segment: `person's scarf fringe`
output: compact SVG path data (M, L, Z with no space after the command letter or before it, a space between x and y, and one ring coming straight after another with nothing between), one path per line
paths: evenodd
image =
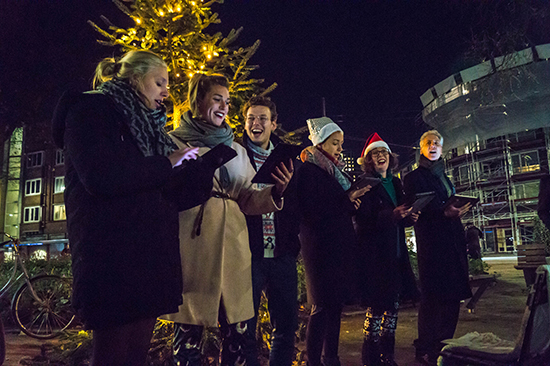
M309 162L318 166L327 172L336 179L346 192L351 186L351 180L343 170L345 163L341 160L336 160L327 155L320 147L314 146L309 146L301 152L300 157L303 162Z
M154 110L149 109L143 102L135 89L127 82L115 78L100 85L95 92L101 93L109 97L114 101L116 106L126 117L130 131L139 149L146 157L151 156L158 155L169 156L177 147L164 130L167 121L166 112L164 107Z

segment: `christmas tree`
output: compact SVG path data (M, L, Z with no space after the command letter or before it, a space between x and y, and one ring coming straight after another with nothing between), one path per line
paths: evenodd
M121 28L114 25L105 17L101 17L108 27L107 31L89 20L89 23L106 39L97 41L108 46L119 46L125 52L138 49L148 49L160 55L167 63L170 79L170 88L173 124L177 127L186 102L188 81L196 73L220 73L226 75L230 81L230 91L232 107L229 114L229 122L237 134L242 133L243 129L240 108L249 98L256 94L265 94L276 88L276 83L264 90L259 86L264 80L251 78L250 73L259 67L247 64L260 45L259 39L251 47L239 48L232 46L243 29L233 30L225 37L219 32L212 35L204 31L209 25L220 23L217 13L213 13L210 8L215 3L223 3L223 0L212 0L205 2L198 0L135 0L129 7L118 0L113 0L117 7L133 20L134 26L129 28Z

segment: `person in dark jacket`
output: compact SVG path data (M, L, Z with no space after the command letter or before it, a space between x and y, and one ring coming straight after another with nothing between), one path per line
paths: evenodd
M322 365L327 366L340 365L338 351L340 320L343 304L352 298L354 278L352 271L353 259L357 251L355 234L352 219L353 212L360 204L359 198L369 190L369 186L356 190L350 190L351 184L350 178L343 170L344 164L341 156L343 140L343 133L339 126L327 117L307 120L313 146L307 147L301 154L302 165L296 175L298 203L300 220L300 239L306 274L308 300L312 305L306 336L308 366L321 366L321 354L324 352Z
M295 179L292 179L285 191L285 202L282 210L262 215L246 215L252 259L252 275L255 316L248 323L248 340L247 365L252 366L259 366L256 337L256 328L262 290L266 293L271 322L273 326L272 343L270 350L270 365L289 366L293 363L295 345L295 332L298 325L297 310L297 276L296 259L300 249L298 234L299 228L296 211L296 198ZM273 150L282 141L272 133L277 127L277 116L276 105L270 98L259 96L251 99L243 106L243 115L245 119L245 132L242 143L246 150L251 163L257 172ZM294 173L298 168L298 164L294 161Z
M468 224L465 229L465 234L467 246L467 253L469 258L474 259L481 259L481 250L480 239L483 238L483 232L473 224Z
M88 329L94 329L92 365L144 365L156 317L164 313L177 311L181 298L182 281L178 245L178 210L163 190L173 176L173 167L179 165L185 159L195 159L198 149L177 150L163 130L167 117L162 102L168 95L168 76L166 64L154 53L142 50L129 52L119 60L105 59L96 68L95 91L82 94L65 94L58 104L53 121L54 140L59 148L64 148L67 168L65 200L72 257L73 289L73 305Z
M455 192L454 187L445 173L444 161L441 157L442 152L443 138L436 130L430 130L422 135L420 142L421 153L418 168L404 177L404 186L407 202L413 202L416 194L435 191L435 198L423 209L415 226L421 296L418 320L418 338L415 342L417 360L435 365L438 353L442 346L441 341L453 337L458 320L461 300L471 297L465 239L461 217L470 209L470 203L460 208L444 205Z
M540 179L538 201L538 206L537 208L538 216L547 228L550 229L550 175L546 174Z
M361 301L367 308L363 331L365 336L362 353L363 365L396 365L394 358L395 334L397 325L399 302L406 299L416 300L419 296L406 245L404 227L413 225L418 218L418 213L411 213L411 207L404 204L405 200L402 184L399 178L392 175L392 171L398 164L397 157L386 143L375 132L367 141L361 157L358 161L367 176L379 178L382 182L375 186L363 197L361 205L356 214L356 227L360 252L359 259L360 277L359 288Z

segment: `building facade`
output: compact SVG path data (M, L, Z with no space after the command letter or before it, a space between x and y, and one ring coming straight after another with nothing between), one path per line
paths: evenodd
M67 247L68 240L67 235L65 207L63 194L65 186L64 180L65 170L63 151L54 147L53 143L43 137L49 135L41 125L34 128L17 128L12 134L11 138L5 142L2 181L0 185L3 211L0 216L0 224L5 232L20 239L25 254L47 259L57 255ZM7 247L4 252L9 256L11 248Z
M457 193L478 197L481 203L464 217L463 222L475 224L484 233L483 248L484 252L513 253L517 245L533 242L533 229L536 212L540 178L549 171L550 133L550 45L542 45L523 50L517 53L496 58L453 75L431 88L420 97L424 105L423 118L426 123L441 132L444 137L444 155L448 175L454 183ZM401 172L405 174L415 166L409 166Z

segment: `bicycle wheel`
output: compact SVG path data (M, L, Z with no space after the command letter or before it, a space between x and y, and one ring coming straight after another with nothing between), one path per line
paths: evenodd
M70 304L71 292L71 280L53 275L42 275L31 278L30 282L40 302L34 297L27 283L24 283L15 294L12 303L12 314L18 325L24 333L34 338L45 339L54 338L63 332L71 323L75 316Z

